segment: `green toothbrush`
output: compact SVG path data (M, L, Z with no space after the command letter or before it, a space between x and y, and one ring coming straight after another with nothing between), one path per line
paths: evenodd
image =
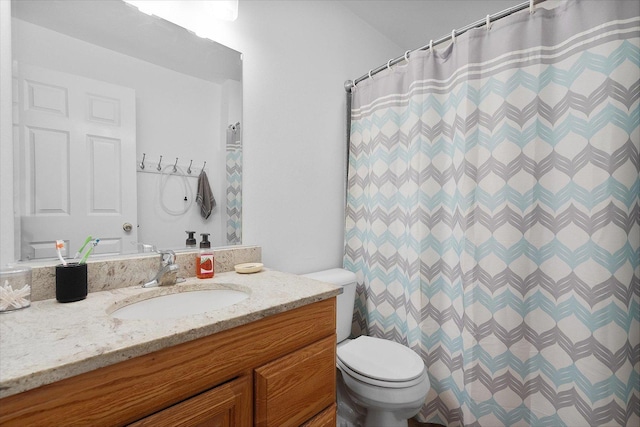
M99 243L100 239L96 239L93 243L92 245L87 251L79 263L80 264L85 264L88 258L97 244Z
M92 240L92 236L90 234L86 239L83 244L80 248L76 253L74 257L74 259L77 259L81 254L85 248L88 243Z

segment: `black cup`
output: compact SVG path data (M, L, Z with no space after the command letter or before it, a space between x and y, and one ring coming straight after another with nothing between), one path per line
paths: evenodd
M64 303L78 301L86 298L88 290L87 271L87 264L69 263L68 265L56 265L56 298L58 302Z

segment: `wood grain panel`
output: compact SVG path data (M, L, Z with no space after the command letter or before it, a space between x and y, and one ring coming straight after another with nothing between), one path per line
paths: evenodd
M335 402L334 404L327 408L323 411L308 421L301 425L301 427L335 427L337 424L337 406Z
M243 427L252 425L252 377L250 374L216 387L208 391L156 413L130 425L130 427L195 427L199 426L218 427Z
M329 336L335 337L335 298L331 298L209 336L99 369L0 400L0 423L3 427L35 425L41 426L106 425L124 425L161 410L240 375L249 370Z
M322 340L256 369L255 374L255 425L259 427L275 427L298 426L327 407L335 402L335 335Z

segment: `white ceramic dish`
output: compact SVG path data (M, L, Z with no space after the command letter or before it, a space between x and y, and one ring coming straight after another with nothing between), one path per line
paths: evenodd
M244 264L239 264L234 266L235 271L238 273L242 274L246 274L255 273L261 271L263 267L263 263L242 263Z

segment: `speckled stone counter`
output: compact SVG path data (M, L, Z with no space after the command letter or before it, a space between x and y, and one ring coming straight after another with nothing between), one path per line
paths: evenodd
M76 375L245 324L272 315L336 296L342 290L331 285L295 275L273 271L264 270L254 274L221 273L210 279L200 280L193 278L174 286L144 289L139 286L90 293L85 300L64 304L52 299L34 302L28 309L0 314L0 398L15 394ZM248 298L236 304L208 313L159 321L143 320L120 320L109 315L121 306L150 297L187 290L216 289L239 289L250 294Z
M158 254L149 253L115 257L90 259L87 263L88 271L88 289L90 293L143 284L153 278L159 267L160 259ZM234 265L242 263L261 262L261 246L232 246L230 247L213 249L215 259L214 270L219 273L233 271ZM31 266L33 270L32 290L31 301L37 301L55 298L55 265L59 264L58 260L32 261L25 265ZM198 250L186 251L177 251L175 263L179 266L177 276L187 278L195 276L195 260Z

